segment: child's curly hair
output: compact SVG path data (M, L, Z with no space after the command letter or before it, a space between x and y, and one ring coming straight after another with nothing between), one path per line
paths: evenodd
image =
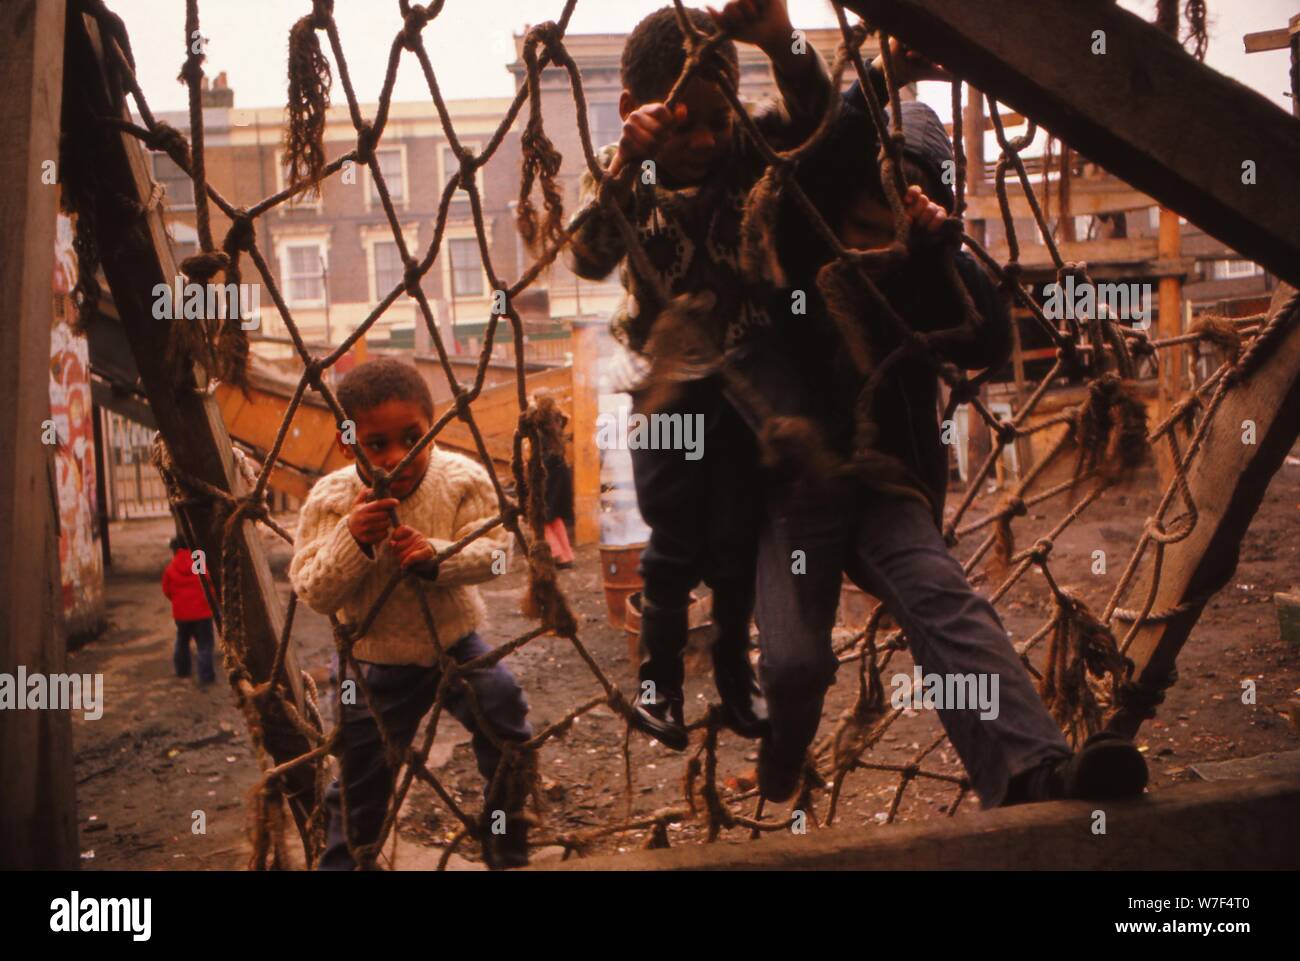
M651 103L666 96L682 72L686 59L685 42L674 7L666 6L648 15L635 27L624 46L621 63L621 78L623 86L640 103ZM733 84L739 82L739 61L735 43L729 40L719 45L705 66L730 78ZM704 34L716 33L716 26L706 12L693 8L686 8L686 14L691 23Z
M400 400L416 404L429 419L433 421L434 405L428 386L414 366L396 359L384 358L366 362L354 368L343 377L336 389L339 402L349 417L354 417L391 400Z

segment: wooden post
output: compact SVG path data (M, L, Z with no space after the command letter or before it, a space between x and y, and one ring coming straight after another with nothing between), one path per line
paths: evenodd
M240 490L230 439L217 402L201 369L192 364L178 377L165 352L174 320L154 317L154 286L173 284L177 275L160 209L144 209L152 191L144 150L133 136L108 129L101 119L119 113L110 100L103 48L96 22L84 15L71 18L67 35L69 110L65 118L69 163L78 162L79 195L93 207L97 247L152 413L177 470L230 493ZM259 535L252 521L241 522L237 533L244 629L242 654L254 685L269 679L285 615ZM224 514L214 502L198 497L180 511L183 522L207 556L209 576L220 590ZM278 765L308 752L312 746L270 698L261 718L267 751ZM307 820L316 802L315 767L308 762L287 773L281 785L306 846ZM284 662L284 680L300 715L308 717L301 673L291 644ZM81 177L94 186L89 194Z
M1045 126L1089 158L1284 280L1300 286L1300 221L1285 193L1295 189L1294 167L1300 152L1300 122L1248 87L1196 61L1171 37L1115 4L1054 0L999 0L992 16L989 5L948 0L846 0L846 5L959 76Z
M1180 344L1164 350L1158 366L1158 382L1157 407L1160 421L1167 416L1183 393L1183 379L1186 351ZM1182 281L1180 275L1162 274L1158 281L1158 322L1155 336L1159 339L1175 338L1182 333ZM1179 213L1162 205L1159 209L1157 256L1162 263L1173 263L1181 257L1181 227ZM1178 10L1176 2L1159 7L1158 26L1176 39L1178 31ZM1175 466L1166 445L1161 445L1157 461L1162 486L1166 485L1174 474ZM1184 440L1180 431L1179 440Z
M985 118L983 109L984 95L971 86L966 85L967 101L963 108L963 129L967 176L967 198L985 193ZM983 218L968 221L967 230L976 241L983 245L987 242L986 222Z
M51 176L57 163L62 92L65 4L40 0L11 0L0 5L0 125L6 132L7 146L0 154L0 546L0 672L14 681L20 666L29 674L60 674L66 672L66 651L56 590L59 578L51 451L42 441L43 423L50 417L49 388L57 186ZM51 709L0 710L0 870L71 869L79 866L70 712Z
M1176 658L1210 596L1226 584L1236 567L1241 542L1271 480L1300 435L1300 322L1292 322L1289 331L1277 340L1249 381L1226 395L1205 437L1204 446L1188 471L1188 485L1198 509L1197 525L1187 537L1166 547L1153 611L1166 611L1186 604L1188 608L1167 619L1145 623L1136 633L1127 653L1136 665L1134 678L1144 686L1159 692L1169 685ZM1147 568L1136 580L1125 606L1133 608L1145 601L1150 583L1152 545L1144 562ZM1109 726L1131 737L1142 722L1141 712L1120 709L1112 719ZM1271 319L1296 291L1282 283L1275 292L1268 315ZM1248 420L1254 428L1254 443L1245 442Z
M600 452L596 444L597 419L599 408L597 375L599 359L599 347L603 322L575 319L573 323L572 402L573 410L575 522L575 542L580 545L600 542Z

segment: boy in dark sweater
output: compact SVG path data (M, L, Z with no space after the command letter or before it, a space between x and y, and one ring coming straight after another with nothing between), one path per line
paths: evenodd
M869 418L874 431L863 433L853 414L864 382L835 335L816 284L817 271L831 259L831 251L812 231L802 210L787 205L780 222L781 255L792 284L810 292L809 323L790 348L809 381L831 385L820 418L838 453L851 463L870 443L871 469L826 485L815 496L773 482L760 542L758 585L762 681L772 726L759 751L759 787L766 798L785 801L795 790L838 664L830 639L844 573L881 602L902 628L916 663L926 674L995 678L994 711L943 703L938 713L984 807L1063 797L1103 799L1139 794L1147 781L1145 762L1130 742L1110 733L1095 734L1074 756L1033 685L991 603L973 590L941 535L948 462L937 419L937 375L923 359L909 356L889 369L877 386ZM875 282L899 315L918 332L959 327L963 308L942 271L940 235L954 200L942 174L952 159L950 142L937 115L922 102L903 103L903 171L910 186L903 202L913 221L907 261ZM895 230L876 167L877 141L861 89L855 84L831 133L801 164L797 178L846 248L867 249L888 245ZM940 358L967 370L1002 367L1010 351L1010 319L987 274L967 253L957 252L954 264L977 310L974 329L941 345ZM883 361L901 338L865 293L851 306L866 329L872 363ZM802 551L807 569L794 574L790 557Z
M685 65L684 37L672 6L645 17L629 37L622 57L621 140L599 151L598 161L614 175L633 165L636 187L614 185L616 202L631 222L647 255L645 262L630 255L612 215L600 208L573 237L570 252L574 272L589 279L602 279L621 264L626 305L612 323L623 374L617 388L631 392L635 414L658 414L702 425L702 454L634 446L631 452L639 509L652 532L639 567L644 580L642 640L648 655L640 667L635 723L641 730L677 751L686 748L682 686L689 591L703 579L713 590L715 678L730 728L752 738L766 730L766 711L748 659L749 626L754 600L756 541L761 502L756 441L738 399L725 384L716 364L677 364L671 400L663 403L658 376L670 352L668 330L707 343L707 352L740 370L752 348L770 335L769 290L748 283L740 266L741 226L748 194L765 169L764 160L737 122L719 84L739 81L735 43L722 43L688 84L672 112L663 103ZM771 58L782 101L751 114L759 129L779 150L797 145L814 130L831 94L828 72L818 53L795 37L783 0L736 0L715 13L687 10L692 24L704 34L726 29L735 40L759 46ZM583 202L594 198L597 184L588 172L583 179ZM657 369L654 397L648 379L653 366Z

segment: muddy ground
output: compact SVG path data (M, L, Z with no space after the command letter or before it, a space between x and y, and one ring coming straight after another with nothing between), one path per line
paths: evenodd
M114 524L111 530L113 565L108 579L109 631L70 655L69 671L105 674L104 717L90 722L75 714L77 800L83 866L92 869L240 868L248 861L247 801L259 770L229 688L222 680L205 691L171 673L172 620L159 586L172 523L165 519ZM1137 740L1150 762L1152 792L1195 777L1189 768L1198 762L1300 748L1297 649L1281 642L1272 595L1300 582L1300 447L1275 478L1243 544L1239 567L1228 585L1211 601L1179 659L1179 681ZM621 723L605 708L583 717L562 740L549 742L540 755L548 809L539 836L570 834L613 822L626 814ZM1100 613L1145 519L1160 497L1151 471L1127 488L1110 492L1063 535L1051 555L1053 574ZM570 643L547 636L532 642L507 660L527 691L535 728L553 721L601 690ZM626 691L634 689L635 669L624 634L608 624L596 547L582 547L576 569L560 576L581 623L581 637L601 668ZM417 782L402 813L397 868L431 866L458 825L429 788ZM686 758L637 735L631 740L633 814L681 803ZM430 765L459 800L476 810L482 786L464 730L450 719L441 724ZM835 828L882 825L898 779L892 774L858 771L848 777ZM483 634L492 643L504 642L532 626L516 612L524 580L517 562L514 570L481 588L494 618ZM1051 612L1039 574L1030 574L999 606L1013 640L1024 641ZM941 731L931 711L901 718L866 759L902 764ZM293 633L301 665L325 684L332 644L325 619L302 607ZM909 788L898 815L907 822L947 816L956 793L952 785L922 779ZM720 740L720 776L731 799L750 786L756 745L724 732ZM822 734L852 701L855 674L846 668L827 699ZM1058 512L1039 508L1017 524L1018 545L1026 545L1050 527ZM712 679L698 674L688 680L688 719L703 713ZM628 849L645 843L646 832L635 831L599 840L593 853ZM288 547L268 535L273 570L287 598ZM961 768L946 742L926 767L959 775ZM702 840L703 820L672 826L672 843ZM451 860L453 868L480 868L478 850L470 844ZM1092 551L1100 546L1109 553L1109 573L1091 574ZM1242 680L1256 681L1257 703L1242 704ZM979 806L969 794L954 816L975 816ZM827 794L816 792L813 808L819 820L826 812ZM900 652L889 668L910 673L911 661ZM744 799L735 808L752 814L754 800ZM958 557L973 549L974 537L957 548ZM995 502L982 496L972 517ZM193 831L201 810L207 833ZM558 856L554 848L537 852L538 859ZM292 531L294 517L279 518Z

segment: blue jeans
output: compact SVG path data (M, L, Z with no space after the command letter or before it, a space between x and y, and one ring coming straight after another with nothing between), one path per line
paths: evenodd
M347 788L349 833L354 847L372 843L378 838L392 795L396 770L388 766L378 726L358 685L355 704L341 704L342 726L341 769ZM443 705L470 733L478 768L485 781L485 803L495 803L487 794L502 754L480 727L466 695L466 686L472 689L480 711L500 740L527 741L534 734L526 716L529 708L523 691L510 670L501 663L461 675L462 682L449 688ZM403 750L410 746L421 720L434 703L442 673L438 667L362 663L373 703L391 739ZM340 780L336 778L324 794L328 820L326 846L318 865L319 870L349 870L356 867L343 832ZM469 633L447 652L461 664L493 650L477 633Z
M915 662L926 675L982 674L997 679L997 716L987 719L978 709L946 707L937 712L984 808L1000 805L1010 778L1042 761L1071 754L1063 735L1046 709L993 606L971 587L960 564L950 553L927 507L918 500L874 494L856 499L828 497L794 502L774 493L760 538L757 605L761 647L760 676L768 704L775 748L780 757L801 758L816 734L826 693L838 668L831 637L844 574L883 604L902 629ZM794 551L804 552L805 573L794 573ZM884 677L888 707L890 677Z
M188 677L191 672L191 658L189 640L193 638L197 651L198 671L198 681L203 684L211 683L215 680L214 659L214 643L213 622L209 617L205 619L188 621L176 621L177 632L174 646L173 661L175 672L178 677Z

